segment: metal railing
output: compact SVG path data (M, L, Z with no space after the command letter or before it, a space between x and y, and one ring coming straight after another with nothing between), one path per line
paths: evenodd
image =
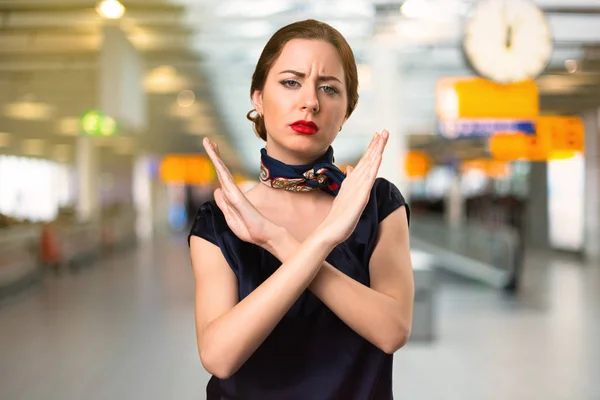
M39 265L36 251L39 234L39 226L28 226L8 229L9 228L0 229L0 297L10 287L20 283L34 279L39 275Z
M509 227L491 227L471 220L456 227L451 226L441 217L422 215L414 215L411 222L411 240L413 247L422 249L434 255L436 260L436 265L469 278L481 281L496 287L503 287L512 276L520 260L518 256L519 237L517 232Z

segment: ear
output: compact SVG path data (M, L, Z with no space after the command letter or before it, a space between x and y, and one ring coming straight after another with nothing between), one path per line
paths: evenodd
M255 109L260 115L264 115L262 105L262 91L258 90L255 90L252 95L252 101Z

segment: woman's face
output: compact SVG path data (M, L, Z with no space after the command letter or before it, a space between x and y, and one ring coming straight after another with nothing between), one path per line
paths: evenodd
M263 115L267 132L267 151L270 156L289 164L304 164L312 161L324 153L332 143L344 122L347 109L347 96L344 69L340 55L334 46L323 40L293 39L284 46L280 55L269 72L263 90L254 92L252 98L256 110Z

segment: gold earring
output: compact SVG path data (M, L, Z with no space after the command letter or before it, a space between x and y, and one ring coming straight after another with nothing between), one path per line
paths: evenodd
M340 132L342 130L343 126L340 127L338 132Z

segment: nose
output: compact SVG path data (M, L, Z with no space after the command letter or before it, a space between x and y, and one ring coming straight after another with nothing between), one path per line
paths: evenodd
M314 114L319 111L319 102L316 90L309 85L305 85L302 92L301 103L300 103L302 111L308 111Z

